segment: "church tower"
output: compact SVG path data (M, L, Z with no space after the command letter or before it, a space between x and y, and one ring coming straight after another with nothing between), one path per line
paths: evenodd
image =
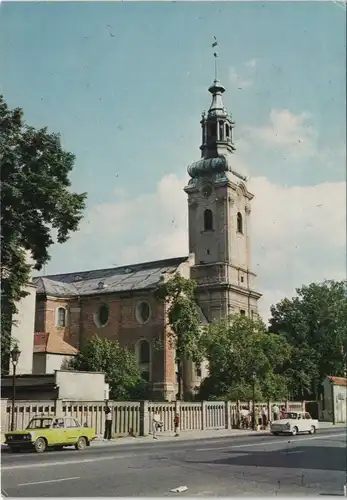
M212 86L208 89L212 96L212 101L207 114L203 112L200 124L202 130L201 159L188 167L189 183L184 189L188 196L189 230L189 253L195 253L195 264L191 270L191 278L196 280L200 307L208 321L234 313L238 313L252 317L257 313L257 302L261 295L253 289L255 276L251 268L251 202L254 196L247 188L247 176L235 165L234 158L235 147L233 141L234 122L224 106L222 98L225 88L218 80L217 73Z

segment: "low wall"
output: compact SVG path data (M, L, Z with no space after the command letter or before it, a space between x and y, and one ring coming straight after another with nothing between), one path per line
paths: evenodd
M243 406L251 407L251 402L219 402L215 401L191 402L156 403L147 401L137 402L110 402L109 404L113 414L112 424L113 428L113 435L117 436L134 435L149 435L152 425L153 413L158 412L163 423L163 431L174 431L174 416L177 412L180 417L180 431L193 431L225 429L239 427L239 409ZM72 416L76 418L82 423L94 428L98 434L102 434L104 430L104 422L105 416L104 412L105 402L71 401L17 401L15 407L15 429L22 429L27 426L31 418L38 416L59 415ZM290 402L276 402L278 406L284 406L290 411L300 411L305 409L305 402ZM6 416L6 425L5 432L10 429L11 417L11 403L7 401ZM272 407L275 402L256 403L256 407L266 406L272 419L271 411Z

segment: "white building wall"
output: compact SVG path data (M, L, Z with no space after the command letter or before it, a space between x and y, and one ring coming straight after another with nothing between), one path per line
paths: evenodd
M341 423L347 421L346 415L347 391L347 387L338 385L334 385L333 388L334 405L335 419L335 423Z
M93 372L56 371L56 383L59 388L59 399L70 401L103 401L105 396L105 374Z
M33 354L34 332L36 297L36 289L33 285L29 285L26 290L29 294L17 304L18 313L13 317L13 322L11 334L13 340L16 341L21 352L17 366L16 374L28 374L32 373L33 367ZM10 373L12 373L12 366L10 362Z
M46 354L46 368L45 366L46 371L45 372L46 374L53 373L57 370L61 370L67 367L67 365L72 358L74 356L70 356L58 354Z

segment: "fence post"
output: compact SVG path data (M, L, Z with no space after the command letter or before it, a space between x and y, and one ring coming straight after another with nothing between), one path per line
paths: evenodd
M225 428L227 429L231 429L231 414L230 410L231 408L230 403L229 401L225 401L224 414L225 412Z
M141 401L140 404L140 436L147 436L149 433L149 411L148 407L149 405L149 401L145 400L147 401Z
M62 416L63 412L62 407L62 400L60 399L56 399L54 403L54 412L55 416Z
M206 405L206 401L202 401L201 404L201 412L202 410L201 419L201 423L202 429L200 430L205 430L206 428L206 419L207 415L206 414L207 410Z

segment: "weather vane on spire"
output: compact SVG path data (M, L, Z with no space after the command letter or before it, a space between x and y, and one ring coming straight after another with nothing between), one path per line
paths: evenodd
M215 81L219 80L218 79L217 68L217 63L218 53L215 51L213 55L214 55L215 61ZM212 44L212 48L214 48L218 46L218 42L216 37L214 36L213 35L214 40Z

